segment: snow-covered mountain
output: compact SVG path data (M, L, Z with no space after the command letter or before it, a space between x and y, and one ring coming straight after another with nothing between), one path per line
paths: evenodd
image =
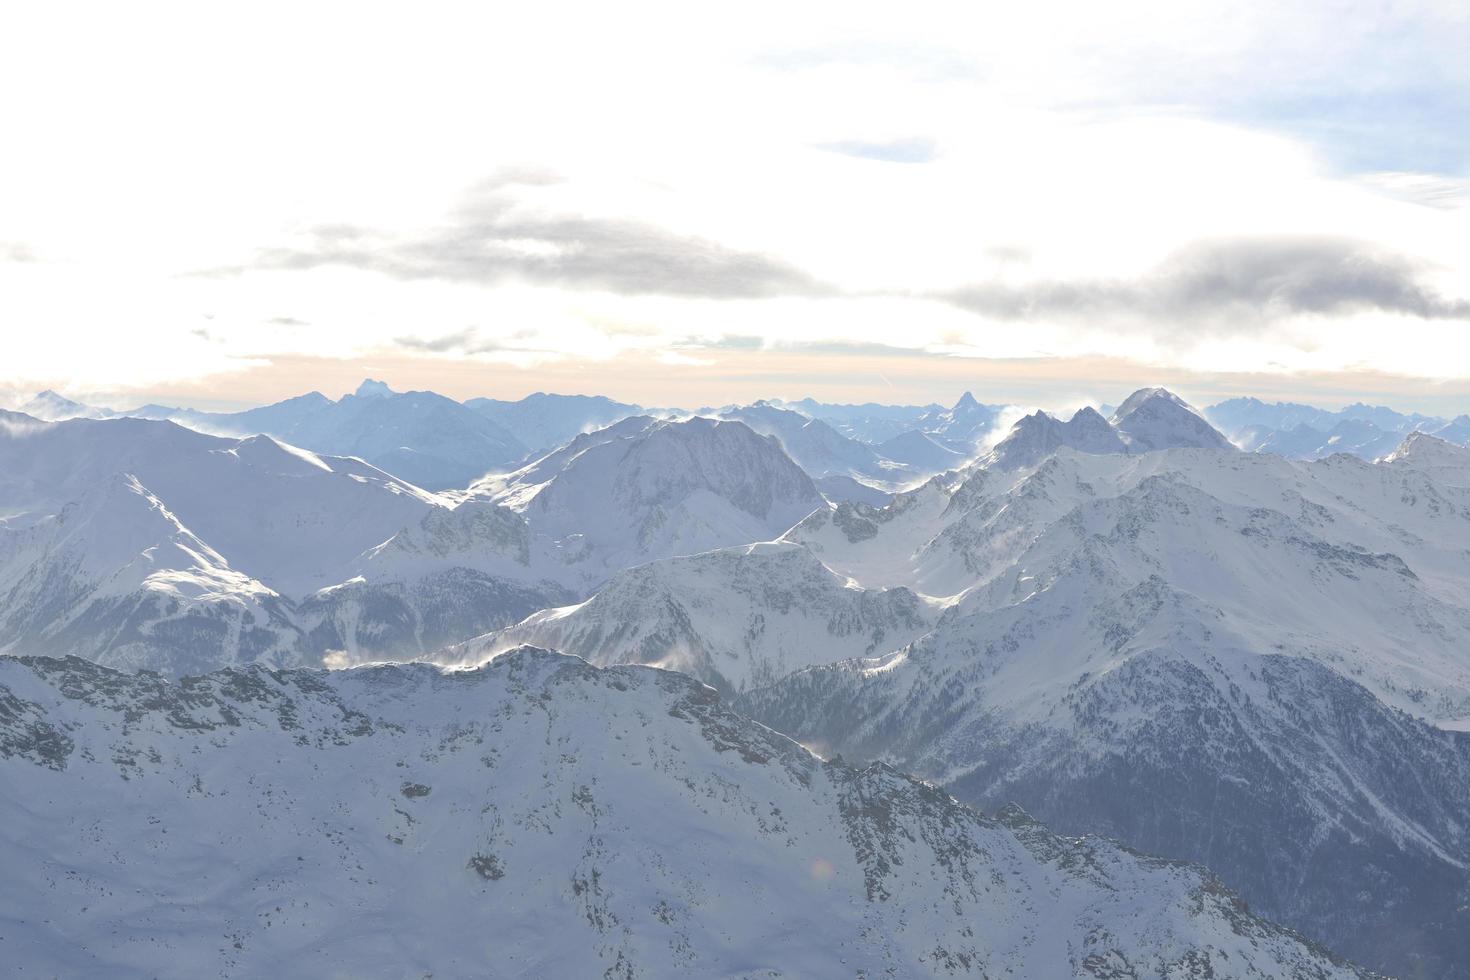
M384 382L365 380L354 393L335 401L315 392L272 405L237 413L212 413L150 406L128 413L140 417L169 419L203 431L227 435L265 434L315 452L359 457L416 485L436 490L461 488L490 471L510 466L522 460L531 450L500 423L449 398L428 391L394 392Z
M968 462L970 458L965 454L941 445L921 430L913 429L893 436L877 444L874 450L882 457L907 466L916 471L934 474L957 468Z
M982 404L967 390L950 409L930 411L918 420L917 428L934 438L938 442L962 454L973 455L978 452L995 425L1003 406Z
M1245 451L1267 452L1294 458L1319 459L1340 451L1371 460L1391 452L1408 432L1427 431L1460 445L1470 444L1470 422L1463 424L1417 413L1401 413L1385 407L1359 403L1334 411L1288 403L1267 404L1252 398L1235 398L1212 406L1203 413Z
M654 562L622 571L589 600L577 605L538 612L517 625L433 655L433 661L444 664L477 664L505 650L527 644L572 653L599 665L642 663L685 672L727 692L769 683L800 668L886 652L906 643L931 629L938 610L906 588L867 590L856 588L821 565L808 550L793 544L772 542Z
M97 419L110 417L114 414L106 409L85 404L66 397L53 390L47 389L36 394L20 405L20 412L45 421L62 421L77 418L88 418Z
M510 475L483 480L455 500L454 508L435 510L366 553L356 570L364 582L351 582L323 600L334 603L374 588L371 583L422 583L429 596L471 594L444 614L446 621L435 630L407 632L388 649L401 655L422 653L508 625L515 620L477 618L478 609L531 611L584 598L621 570L651 561L773 539L827 504L809 477L787 457L774 439L761 437L741 423L697 417L680 421L635 417L578 437L562 448ZM343 643L340 647L348 662L383 658L383 644Z
M1231 443L1188 404L1163 388L1149 388L1136 391L1117 409L1109 421L1131 452L1188 447L1215 449L1231 449Z
M463 403L466 407L499 424L535 455L540 455L559 447L580 434L602 429L623 419L645 413L637 406L620 402L601 396L565 395L537 392L515 402L485 398L470 398Z
M956 485L932 484L882 510L847 507L816 515L787 535L863 588L906 586L953 601L931 634L888 655L802 672L744 697L739 705L770 725L847 758L884 759L944 785L963 799L987 806L1014 799L1062 830L1098 829L1144 849L1211 864L1258 908L1379 968L1432 977L1460 976L1470 959L1465 900L1470 893L1470 836L1460 816L1470 805L1470 457L1470 452L1417 433L1379 465L1340 455L1311 464L1221 450L1173 450L1136 455L1083 455L1065 448L1028 473L979 472Z
M718 417L743 422L758 433L775 438L791 458L813 478L846 477L884 489L890 489L937 471L929 469L916 468L880 455L876 448L843 435L823 421L761 401L748 406L728 407Z
M599 431L580 435L566 446L513 473L480 481L457 499L455 509L403 531L368 555L364 568L395 581L448 562L523 581L556 583L583 598L621 569L654 560L776 538L812 512L829 506L810 479L782 450L776 439L759 436L743 423L698 417L675 421L636 416Z
M859 441L875 445L909 431L919 431L920 420L923 416L944 412L943 406L932 404L925 406L900 406L871 403L855 404L836 404L819 402L809 397L796 401L772 400L774 404L797 411L809 417L822 420L843 434Z
M45 423L11 415L0 429L0 608L0 649L14 653L81 654L113 665L146 667L176 674L232 663L260 661L283 665L315 662L343 642L326 623L346 599L330 588L354 577L362 554L447 506L442 500L358 460L314 455L260 435L239 440L209 436L166 422L131 419ZM520 597L478 626L512 623L547 600L542 594ZM379 615L358 605L351 610L349 634L377 637L386 625ZM470 630L435 639L444 643L481 631ZM386 621L398 622L403 610L394 610Z
M1361 977L1359 970L1256 916L1202 869L1145 857L1103 840L1060 838L1013 808L987 817L892 769L823 763L792 742L727 710L710 689L676 673L632 667L599 670L573 658L522 648L468 673L399 666L340 672L230 670L170 685L153 676L120 674L80 660L0 660L0 850L8 884L0 893L0 941L12 976L320 976L755 977Z
M633 421L585 437L519 473L537 484L495 485L452 497L431 494L356 459L316 455L264 436L230 439L206 435L169 422L131 419L45 423L11 412L0 420L0 650L13 653L82 654L106 663L148 667L170 674L256 660L278 665L415 656L515 623L533 611L582 599L620 569L646 561L774 538L826 503L806 475L771 441L738 423L698 419L680 423Z
M1091 407L1082 407L1065 423L1041 410L1019 419L985 459L985 467L992 469L1018 469L1032 467L1062 447L1093 454L1126 453L1128 448L1117 430L1099 413Z

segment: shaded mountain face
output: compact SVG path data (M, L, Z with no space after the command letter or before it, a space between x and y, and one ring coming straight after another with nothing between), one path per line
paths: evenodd
M924 432L916 429L898 434L878 444L875 448L880 456L924 472L939 473L960 467L968 461L967 455L941 445Z
M1078 410L1065 422L1041 410L1022 418L981 462L989 470L1013 470L1034 467L1061 448L1094 455L1147 452L1179 448L1234 449L1231 443L1188 405L1164 389L1154 388L1137 391L1118 408L1109 421L1089 405Z
M1400 413L1384 407L1356 404L1334 411L1287 403L1267 404L1252 398L1235 398L1210 407L1204 414L1245 451L1274 453L1292 458L1317 459L1341 452L1372 460L1391 452L1408 433L1425 430L1460 445L1470 444L1470 425L1456 426L1455 422L1415 413Z
M520 474L538 483L495 494L433 495L353 458L320 456L259 436L242 439L212 437L166 422L132 419L43 423L12 412L0 428L0 513L0 649L10 653L83 654L103 662L177 675L243 661L287 665L416 656L515 623L536 610L581 599L622 568L655 559L774 538L827 502L777 445L736 422L653 423L627 425Z
M1125 453L1129 450L1119 433L1098 412L1090 407L1081 408L1065 423L1046 413L1038 411L1019 420L1007 435L984 460L984 466L993 469L1020 469L1034 466L1063 447L1090 454Z
M544 454L568 442L580 434L600 430L623 419L644 413L638 406L619 402L602 396L562 395L538 392L517 401L508 401L485 398L472 398L463 402L466 407L493 421L509 432L534 455Z
M871 403L857 404L835 404L818 402L810 397L792 402L779 402L780 406L797 411L811 418L822 420L844 435L859 441L875 445L906 432L918 430L923 416L944 412L944 407L934 404L923 406L896 406Z
M844 436L822 421L763 402L751 405L728 408L719 417L743 422L758 433L775 438L793 460L815 479L837 474L881 479L884 475L885 462L872 447Z
M850 508L811 519L786 536L862 587L904 586L956 598L930 634L885 656L799 672L739 700L741 710L822 750L902 766L979 805L1012 800L1066 831L1097 827L1138 847L1213 865L1257 908L1386 972L1447 978L1460 975L1470 958L1464 909L1470 890L1470 841L1460 816L1470 803L1470 582L1470 452L1418 433L1380 465L1341 455L1307 465L1270 456L1197 450L1092 457L1063 450L1029 473L981 472L953 488L931 487L881 510Z
M0 899L9 966L28 975L197 977L218 975L501 976L1239 976L1360 977L1362 972L1256 916L1202 869L1139 856L1105 840L1060 838L1012 808L990 818L882 765L859 770L818 760L794 743L727 710L710 689L676 673L629 667L599 670L577 659L521 648L474 672L399 666L340 672L229 670L171 685L146 675L123 675L80 660L0 659L0 854L8 879Z
M206 431L237 435L261 433L316 452L359 457L418 486L436 490L464 487L490 470L507 467L523 459L530 449L498 423L449 398L427 391L400 393L379 382L368 379L354 393L334 402L316 392L246 412L224 414L174 410L138 414L172 419Z

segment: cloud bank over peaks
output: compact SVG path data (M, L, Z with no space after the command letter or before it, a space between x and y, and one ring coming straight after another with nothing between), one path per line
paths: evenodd
M971 285L946 294L946 298L963 308L988 317L1006 320L1055 318L1076 319L1122 316L1172 329L1182 320L1235 332L1255 332L1271 320L1298 315L1349 315L1362 312L1380 312L1429 319L1470 319L1470 299L1445 296L1430 283L1431 264L1374 243L1336 236L1285 235L1203 239L1182 246L1152 270L1134 279L1041 279L1019 284L995 282Z
M806 272L776 257L665 229L643 220L542 210L516 194L511 185L527 183L524 179L491 181L466 196L441 224L416 233L400 234L352 224L320 225L310 228L299 243L261 251L246 268L277 270L308 270L326 266L342 266L377 272L401 280L437 280L489 285L516 280L534 285L603 290L618 294L722 299L822 295L831 291Z

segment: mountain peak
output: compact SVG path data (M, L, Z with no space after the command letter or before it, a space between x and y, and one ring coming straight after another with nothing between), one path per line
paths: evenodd
M1453 462L1462 465L1470 461L1470 450L1423 431L1415 431L1407 435L1395 450L1383 458L1384 463L1421 463L1438 461Z
M979 402L976 400L971 392L967 390L961 396L954 405L954 411L973 409L979 407Z
M397 393L385 383L374 379L364 379L353 394L361 398L378 397L386 397Z
M1148 404L1162 401L1181 407L1198 414L1192 407L1163 386L1140 388L1130 395L1114 412L1112 421L1116 423Z
M1139 389L1128 397L1113 415L1111 423L1133 453L1172 448L1205 448L1222 449L1233 448L1231 443L1196 410L1177 396L1161 387Z

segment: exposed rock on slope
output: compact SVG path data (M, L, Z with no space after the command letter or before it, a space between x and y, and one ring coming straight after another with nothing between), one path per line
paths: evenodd
M430 667L389 667L337 673L235 669L170 685L153 676L119 674L80 660L0 659L0 856L8 882L0 894L0 944L14 976L529 976L690 977L1231 976L1349 978L1361 973L1254 915L1202 870L1136 855L1104 840L1059 838L1013 809L991 819L883 766L860 770L820 762L793 743L726 710L710 689L676 673L629 667L599 670L574 659L523 648L478 671L444 674Z

